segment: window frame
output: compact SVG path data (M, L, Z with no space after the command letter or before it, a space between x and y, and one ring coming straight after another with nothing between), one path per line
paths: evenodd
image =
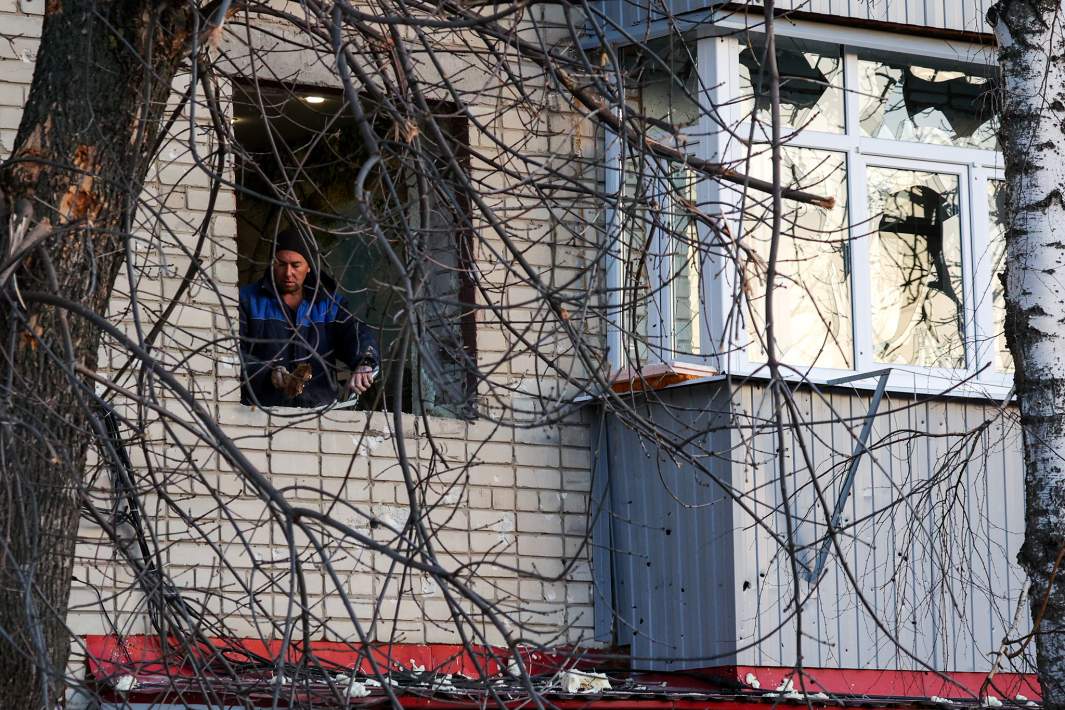
M410 380L410 412L404 407L403 414L461 421L473 421L481 416L480 409L479 374L475 365L478 361L478 323L475 234L468 194L458 193L455 202L463 218L454 228L452 244L456 261L457 286L455 295L462 309L457 328L464 358L474 366L464 368L462 379L466 399L459 414L429 413L421 395L424 381L410 358L404 365L399 377ZM311 94L324 96L344 104L348 101L341 86L234 75L229 80L230 97L239 95L246 102L264 91L281 93L289 98ZM460 169L468 176L470 172L470 124L450 100L429 100L434 119L455 142L454 157ZM233 180L239 197L244 191L245 178L239 173ZM234 259L238 262L245 257L239 244L234 244ZM386 387L392 380L380 375L375 383L375 387ZM233 208L233 215L240 221L239 199ZM320 250L317 256L328 269L325 253ZM286 407L295 411L312 411L314 408ZM380 323L367 323L373 328L380 334ZM268 261L261 268L267 272L270 267ZM336 367L336 371L347 372L346 367ZM239 368L239 378L244 379L244 371ZM234 130L234 142L240 143ZM339 398L331 407L343 402ZM259 200L253 193L251 199ZM281 109L273 107L281 115Z
M851 244L851 321L853 344L852 369L794 365L789 376L822 384L839 377L891 367L889 389L917 393L1004 398L1012 387L1013 372L995 369L992 285L989 260L983 258L990 246L987 180L1002 180L1002 157L999 151L872 138L861 135L859 126L858 55L869 50L884 52L897 45L900 59L924 57L957 61L959 68L994 65L989 47L921 37L902 36L880 31L795 22L779 24L778 33L797 39L839 46L843 65L845 133L839 134L797 131L787 145L838 152L845 154L848 215ZM868 207L866 169L873 166L956 174L959 178L965 367L945 368L877 363L872 353ZM701 320L704 348L717 350L694 358L663 348L658 359L707 365L734 376L766 376L766 365L749 358L746 325L729 327L729 311L738 295L736 265L711 256L703 271ZM745 34L708 32L696 38L697 65L704 94L730 125L740 126L736 97L740 95L739 53L747 41L760 39L757 30ZM709 160L741 160L746 152L715 127L712 118L702 114L696 129L698 157ZM740 193L734 187L700 179L696 195L699 205L737 204ZM672 322L658 325L663 334L673 333ZM613 365L625 366L612 347ZM699 224L700 240L707 239L706 227ZM864 382L869 388L875 385L875 378Z

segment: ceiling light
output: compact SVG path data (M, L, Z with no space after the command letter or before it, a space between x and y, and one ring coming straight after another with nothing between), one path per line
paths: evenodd
M306 103L314 105L321 104L325 102L325 97L317 95L310 95L302 97Z

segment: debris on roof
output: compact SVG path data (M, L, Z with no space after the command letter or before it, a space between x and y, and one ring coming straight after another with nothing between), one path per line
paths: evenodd
M517 665L507 649L405 644L363 646L319 641L305 649L303 645L247 640L212 640L205 644L162 646L155 637L89 636L86 641L89 676L102 696L122 702L148 702L163 708L198 702L243 704L248 707L275 706L279 690L287 706L332 708L388 705L425 710L482 710L488 707L524 707L534 694L559 710L769 710L781 704L814 709L855 708L906 710L947 705L970 710L1008 706L1024 708L1038 705L1017 692L1009 702L959 686L941 690L949 695L882 695L854 692L836 692L804 674L800 684L793 670L770 667L734 667L689 671L643 673L626 670L614 656L596 656L567 649L556 653L521 649L521 664L531 673L527 678L510 672ZM912 672L907 688L924 688L920 672ZM829 670L843 678L860 676L863 671ZM776 684L773 691L762 690L758 674Z

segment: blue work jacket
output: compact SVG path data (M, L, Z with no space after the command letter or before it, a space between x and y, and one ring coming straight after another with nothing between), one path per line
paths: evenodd
M268 271L262 279L239 288L240 325L240 349L242 361L242 403L266 406L318 407L337 400L336 362L342 363L352 370L359 366L379 367L378 343L373 329L353 316L343 295L338 292L334 281L327 276L319 280L311 273L304 285L304 299L295 310L288 307L277 294ZM273 369L281 365L291 372L304 361L312 367L312 377L301 394L291 399L272 385L270 376Z

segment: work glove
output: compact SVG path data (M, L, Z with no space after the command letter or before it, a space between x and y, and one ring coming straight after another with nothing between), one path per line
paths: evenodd
M313 375L311 367L308 363L299 363L291 373L283 366L276 367L271 371L270 380L272 385L290 399L294 398L302 394L307 383L311 380Z

